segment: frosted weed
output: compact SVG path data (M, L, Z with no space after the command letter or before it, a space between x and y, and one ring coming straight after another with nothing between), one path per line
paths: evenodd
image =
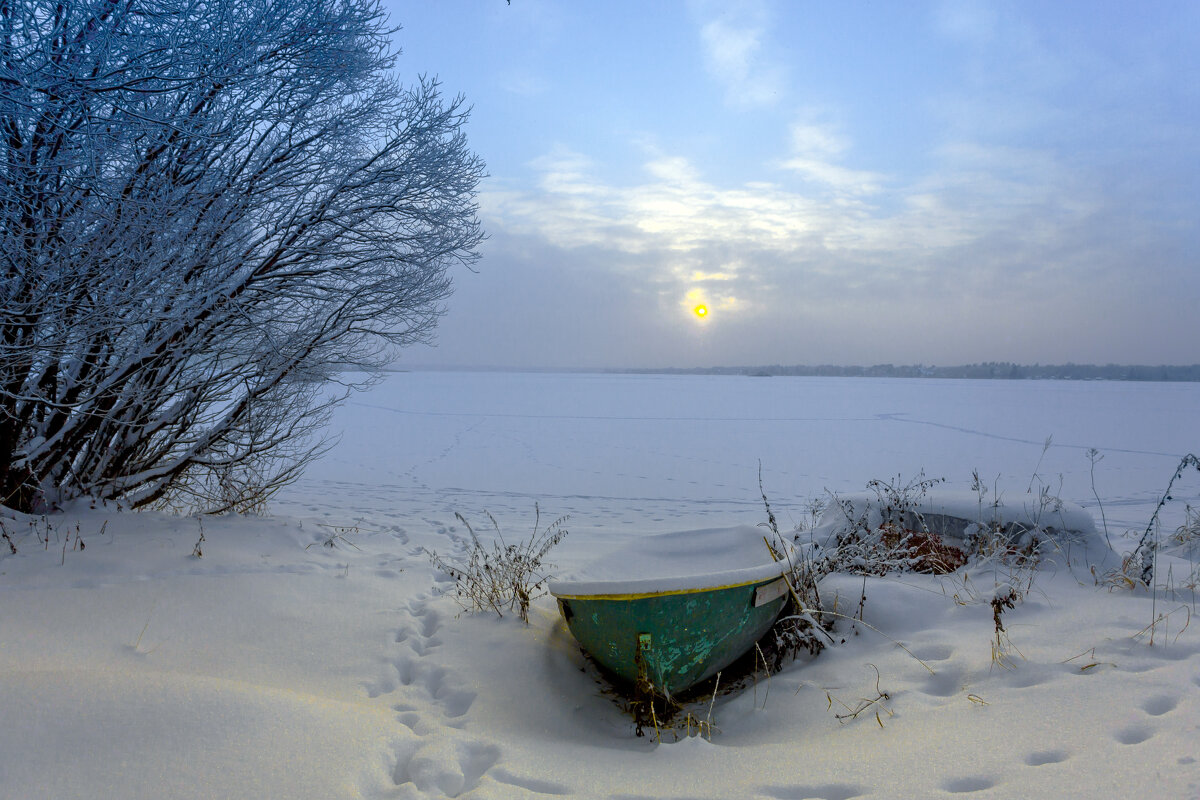
M467 611L493 610L502 618L504 609L515 612L528 625L528 611L532 600L547 594L546 585L550 577L545 570L554 566L543 561L550 550L569 533L562 525L568 518L565 514L543 528L540 522L540 508L535 503L535 520L532 533L514 545L506 542L494 517L488 512L484 512L490 521L496 537L489 548L482 542L466 518L456 512L455 516L468 531L470 538L465 555L457 559L444 557L433 551L426 551L435 567L446 573L456 582L456 598Z

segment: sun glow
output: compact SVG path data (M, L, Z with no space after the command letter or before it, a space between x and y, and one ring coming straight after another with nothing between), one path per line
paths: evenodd
M697 317L701 318L706 317L708 313L708 309L705 305L701 304L696 306L693 310Z

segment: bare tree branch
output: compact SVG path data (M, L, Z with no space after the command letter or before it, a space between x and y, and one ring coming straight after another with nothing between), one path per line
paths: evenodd
M484 164L466 146L464 100L442 98L436 79L403 86L390 74L394 61L383 11L373 0L0 0L0 446L0 502L26 510L79 495L126 498L136 505L254 481L269 494L322 448L319 431L343 392L331 379L341 370L373 371L394 357L396 349L429 338L450 290L449 266L474 263L481 236L475 199Z

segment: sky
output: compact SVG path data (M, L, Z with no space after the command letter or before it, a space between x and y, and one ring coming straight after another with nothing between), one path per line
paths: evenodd
M1200 363L1200 5L1192 2L777 2L498 0L387 0L403 80L436 75L448 97L461 93L473 109L466 136L489 167L478 198L486 239L475 273L458 267L435 346L406 349L399 366L598 368L787 364Z

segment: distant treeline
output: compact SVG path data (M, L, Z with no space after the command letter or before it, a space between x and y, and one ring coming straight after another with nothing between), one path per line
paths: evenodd
M1200 364L1176 366L1066 364L1062 365L1023 365L1006 362L986 362L975 364L952 366L900 365L884 364L871 366L807 365L782 365L735 367L637 369L628 372L644 374L673 374L777 376L874 377L964 379L1019 379L1200 382Z

